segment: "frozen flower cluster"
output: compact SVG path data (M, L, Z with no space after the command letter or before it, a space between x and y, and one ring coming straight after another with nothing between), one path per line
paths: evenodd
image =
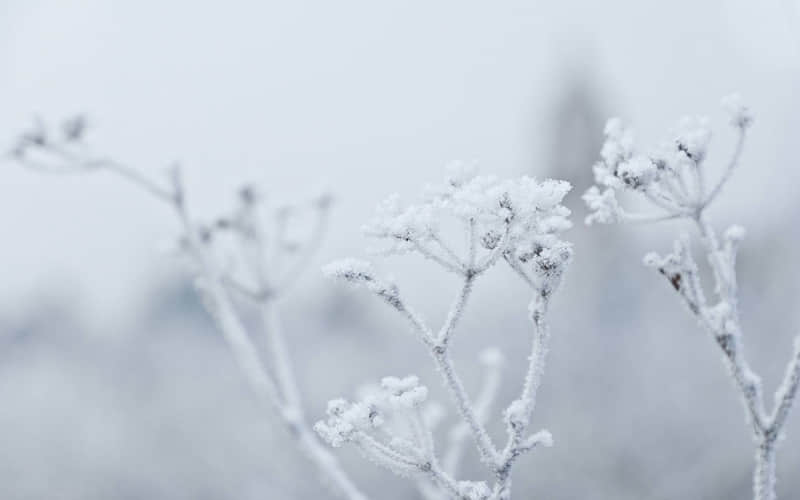
M367 392L361 400L355 402L339 399L328 402L327 420L317 422L314 428L320 436L332 446L337 447L349 442L354 444L368 459L401 475L421 474L430 473L431 466L432 440L428 422L424 419L421 409L427 398L427 388L419 384L418 378L412 375L403 378L393 377L383 377L379 388Z
M739 146L722 179L709 190L705 180L705 163L712 135L708 119L701 117L683 117L672 131L670 140L647 152L636 151L633 134L617 117L609 120L604 130L605 140L600 153L600 159L593 167L596 186L592 187L582 196L591 213L586 217L587 224L657 220L691 215L711 201L719 191L737 162L744 133L752 122L752 117L737 94L723 98L723 106L730 116L730 122L740 133ZM635 192L645 198L654 208L656 212L641 214L628 212L620 205L618 196L619 192Z
M314 428L322 437L334 447L338 447L347 441L358 440L358 432L367 432L380 427L385 423L387 416L394 412L402 413L417 409L426 401L428 391L426 387L419 384L418 378L412 375L404 378L392 377L386 377L382 379L380 389L369 393L359 402L349 402L343 399L336 399L329 402L327 409L327 421L318 421Z
M648 222L674 218L685 219L696 226L714 285L709 294L694 256L689 235L683 235L675 241L672 252L665 255L648 252L643 262L661 274L717 345L744 405L746 417L755 441L755 469L753 473L753 491L755 500L776 500L776 448L800 384L800 339L796 340L794 350L786 366L784 377L775 393L772 409L767 410L761 378L752 370L746 357L738 306L739 301L736 256L745 232L741 226L733 225L719 235L709 219L706 208L716 198L736 167L742 151L746 131L754 119L737 94L723 98L722 104L730 117L729 123L739 132L735 150L721 177L711 186L707 185L705 166L711 135L708 120L700 118L683 118L673 132L673 140L645 155L634 151L632 135L617 119L609 121L600 160L594 167L596 186L587 191L584 198L591 212L585 221L604 223L634 221ZM628 213L620 206L616 194L621 191L635 192L645 197L659 212L651 214ZM509 427L524 419L524 399L519 399L507 411L506 416Z
M502 180L494 176L476 175L473 168L459 164L450 167L445 183L426 187L423 199L417 204L403 205L397 195L392 195L379 205L373 218L364 228L365 234L386 243L380 251L384 253L397 253L416 252L446 265L450 270L461 271L469 268L469 255L462 256L443 240L441 226L449 219L461 220L477 237L476 242L485 253L511 254L521 256L539 252L542 248L559 246L558 234L572 226L568 219L570 211L560 203L571 187L567 182L551 180L541 181L525 176L519 179Z
M380 390L353 404L337 400L329 407L328 419L315 427L324 440L335 446L352 441L368 459L401 475L422 478L416 484L427 499L501 500L511 497L511 470L518 457L540 445L549 447L553 439L546 430L530 434L529 427L543 370L549 332L545 318L549 302L572 258L572 245L559 237L571 226L568 209L561 204L570 187L567 182L551 180L539 181L528 176L507 180L477 174L473 166L459 163L450 165L444 183L427 186L420 202L404 206L396 194L383 201L363 232L383 243L382 254L417 253L460 277L461 285L441 327L433 328L411 308L394 283L378 277L369 262L353 259L342 259L323 267L324 274L372 292L397 310L410 325L413 333L427 347L461 420L452 428L441 465L434 449L432 431L439 418L421 410L428 393L415 377L383 379ZM505 361L498 349L487 349L478 358L486 370L484 385L473 401L454 367L449 347L477 279L502 260L533 290L528 312L532 323L531 349L522 390L506 412L507 443L501 446L496 445L485 428L490 409L500 386L500 367ZM495 480L491 488L486 481L467 481L455 479L467 438L471 436L480 458ZM463 236L454 242L452 236L454 226ZM406 424L397 429L398 419ZM380 426L380 433L371 431Z

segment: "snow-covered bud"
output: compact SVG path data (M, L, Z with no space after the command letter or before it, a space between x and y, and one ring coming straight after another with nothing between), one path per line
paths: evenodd
M313 197L312 202L314 207L320 210L328 210L333 203L335 199L334 195L329 191L326 190L319 193Z
M733 243L737 243L744 239L746 232L745 228L739 225L732 225L725 231L724 235L725 239Z
M549 288L555 286L572 259L573 253L573 249L570 243L558 240L547 246L539 247L532 257L533 268L535 275L539 277Z
M504 418L506 423L510 429L516 429L521 428L527 424L530 405L530 401L521 399L516 399L508 406L504 412Z
M658 171L654 162L650 158L638 155L632 157L628 160L621 162L617 168L617 175L629 188L639 190L645 190L651 183L657 179Z
M399 196L395 194L385 199L378 206L372 220L361 228L365 235L376 238L387 240L389 245L387 248L380 250L381 253L405 253L413 250L420 244L429 240L436 230L436 223L433 207L426 205L412 205L405 208L401 206Z
M682 117L676 128L676 134L675 141L678 149L696 163L702 162L706 155L711 136L708 119L704 117Z
M591 186L582 197L591 212L585 219L585 224L590 225L596 222L603 224L609 224L617 222L620 218L621 210L614 190L610 188L605 189L602 194L597 186Z
M374 406L362 402L356 403L351 403L343 399L335 399L328 403L327 411L328 419L324 421L319 421L313 426L316 432L333 447L337 447L353 439L354 434L359 431L365 431L383 425L383 419Z
M613 170L617 164L630 158L633 153L634 140L632 132L628 128L624 126L621 119L617 118L612 118L607 121L604 131L606 139L601 149L601 157L604 163Z
M482 236L481 241L483 247L488 250L494 250L503 238L502 234L494 230L490 230Z
M241 187L238 192L239 199L242 204L246 206L250 206L256 203L259 197L257 190L255 186L250 184L246 184Z
M750 126L753 121L753 115L744 103L741 97L738 93L733 93L723 98L721 102L722 106L729 115L730 119L730 124L736 127L744 129Z
M427 398L428 390L425 386L420 386L418 377L412 375L401 379L397 377L384 377L381 381L381 385L386 394L387 400L393 407L408 410L419 407Z
M62 132L65 142L73 142L80 141L84 136L87 126L87 121L85 115L77 115L67 119L62 122Z
M491 496L491 491L488 485L483 481L459 481L457 484L457 492L460 499L469 500L488 500Z

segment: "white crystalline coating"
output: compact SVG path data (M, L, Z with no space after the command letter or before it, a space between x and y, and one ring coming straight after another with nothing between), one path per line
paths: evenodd
M401 204L399 195L393 194L379 204L371 221L362 228L363 232L368 236L390 240L390 247L385 251L397 253L403 253L413 250L415 242L427 241L437 231L437 223L434 216L433 207L426 205L412 205L405 207Z
M362 283L375 280L373 266L367 261L350 258L346 258L329 263L322 268L323 274L332 278L342 279L349 282L356 283Z
M551 433L546 430L542 430L537 433L530 438L545 447L552 447L554 443L553 437Z
M523 425L527 421L528 415L527 417L528 406L530 405L530 401L522 399L516 399L506 408L505 413L506 421L513 426Z
M422 202L405 206L401 204L398 195L390 196L379 205L373 218L363 229L366 235L387 241L388 247L383 250L389 253L401 253L416 250L438 236L441 221L451 217L477 223L480 234L494 233L501 236L508 231L510 238L518 240L539 234L553 234L562 232L572 226L567 218L571 212L560 203L571 187L568 182L551 180L539 181L530 177L508 180L502 180L494 176L475 176L472 168L458 163L450 171L445 183L427 187Z
M745 227L738 225L731 225L726 231L724 235L727 240L734 242L738 242L744 239L746 232Z
M547 326L544 317L546 306L572 256L572 246L558 237L571 226L568 209L561 203L571 187L567 182L552 180L540 181L527 176L510 180L476 174L472 164L451 163L444 183L427 187L421 201L405 206L395 194L382 202L364 232L387 244L384 253L416 252L462 278L463 285L442 326L433 329L409 305L395 285L378 279L369 263L350 259L326 265L325 274L366 287L395 308L409 323L415 336L429 349L462 418L463 433L451 433L451 449L439 469L432 432L443 411L425 404L429 392L416 376L383 378L379 390L365 391L360 403L334 402L328 420L315 426L320 435L335 447L352 440L366 458L402 476L421 476L444 488L448 496L467 499L505 498L510 492L510 469L518 456L536 446L550 443L549 434L525 438L546 353ZM498 263L507 264L534 292L529 311L536 332L521 395L505 412L510 445L500 448L494 444L484 425L501 382L499 366L504 356L495 348L485 350L479 358L486 371L485 385L475 400L471 400L446 351L477 278ZM457 482L444 471L459 460L461 437L471 434L482 461L494 471L504 470L491 489L485 482ZM632 135L611 125L609 131L618 140L618 155L628 162L632 148ZM447 223L463 231L463 237L456 247L441 229ZM645 165L631 164L631 170L637 177L646 178ZM369 433L370 427L381 426L380 432Z
M606 139L601 149L600 155L604 162L609 165L614 165L629 158L633 154L634 138L632 131L624 125L621 119L617 118L610 118L606 124L604 131Z
M491 491L488 485L483 481L459 481L457 484L457 489L459 498L467 500L485 500L491 497Z
M628 186L634 188L646 187L656 180L658 173L657 169L653 161L646 157L638 155L634 155L629 159L620 163L617 167L617 176Z
M386 377L382 379L381 385L385 392L385 395L389 404L396 408L405 409L411 409L420 406L427 398L428 390L426 387L419 385L418 377L412 375L401 379L396 377Z
M319 421L313 427L319 435L333 447L338 447L351 440L356 432L378 427L383 424L383 418L371 405L361 402L351 403L343 399L336 399L329 402L327 409L328 419L324 421Z
M601 154L601 160L594 168L597 184L608 189L602 195L597 185L586 192L584 199L593 213L586 219L587 223L618 220L645 222L679 219L695 222L700 234L700 241L709 265L714 284L713 293L707 292L692 253L689 236L684 235L675 240L673 252L664 256L653 253L646 255L643 263L658 269L691 312L717 344L736 387L741 396L756 446L756 457L753 478L753 491L755 500L776 500L776 447L782 436L783 428L800 386L800 344L796 344L795 350L785 369L783 380L776 392L771 410L766 406L760 377L750 368L742 344L742 331L737 306L739 302L736 251L746 232L741 226L730 226L720 239L705 209L717 197L737 166L742 152L747 128L752 123L752 116L737 94L725 98L722 103L730 115L730 123L739 130L736 145L721 176L710 183L704 164L711 136L707 120L699 118L682 119L675 132L674 142L661 147L649 156L658 172L649 182L630 182L631 178L638 179L643 169L632 165L625 155L630 152L621 146L619 138L623 130L618 121L610 122L606 129L607 138ZM632 214L621 210L612 196L615 190L638 190L657 212ZM521 401L515 401L505 413L511 427L525 408Z
M737 93L733 93L724 97L721 102L722 106L729 115L731 125L743 128L749 126L753 120L753 116L746 105L743 102L741 95Z
M609 224L617 221L620 214L620 208L614 189L608 188L601 192L597 186L593 186L585 192L582 198L587 205L591 212L585 219L586 224L590 225L594 223Z
M741 144L741 139L727 170L717 184L710 189L704 170L704 165L712 135L708 119L704 117L688 116L679 120L671 134L671 139L646 152L637 152L634 146L633 135L618 118L610 119L605 129L605 140L600 152L600 160L592 166L596 185L591 187L585 194L583 198L591 213L585 219L586 223L611 223L631 221L644 222L684 217L709 203L717 194L737 162ZM653 213L633 214L626 211L619 205L616 194L623 191L636 192L653 206ZM746 110L737 99L733 98L726 101L742 131L750 119Z
M711 139L711 131L709 125L709 120L705 117L688 116L680 119L675 130L675 140L681 151L685 152L688 156L696 160L702 160L706 155L707 149Z

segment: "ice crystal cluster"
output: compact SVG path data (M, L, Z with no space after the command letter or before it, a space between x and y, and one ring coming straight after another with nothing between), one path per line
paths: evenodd
M417 314L395 284L379 276L369 262L352 259L337 260L324 268L325 274L363 288L382 299L405 318L415 335L428 349L461 420L450 429L448 445L441 460L434 446L433 427L435 419L427 418L424 404L428 393L415 375L400 379L389 376L382 381L381 390L355 403L340 399L329 402L327 420L316 423L315 430L335 448L349 442L357 447L368 459L398 474L414 478L422 494L429 499L451 498L477 500L511 498L511 468L519 456L536 447L553 445L549 431L527 432L543 370L549 332L545 319L549 299L557 288L572 255L572 246L559 237L570 226L568 209L561 204L570 187L567 182L551 180L539 181L529 177L507 180L477 174L473 169L460 163L451 165L444 183L427 186L419 203L404 205L395 194L379 205L373 218L364 228L365 234L381 243L377 254L418 254L460 277L461 284L443 326L434 330ZM496 348L487 349L479 357L487 372L483 387L473 401L456 371L448 348L477 278L502 261L529 286L532 292L529 309L532 328L530 363L518 398L511 402L503 413L507 429L506 445L498 448L484 427L499 383L499 369L504 357ZM494 482L455 479L465 440L471 437ZM462 229L465 243L460 246L444 237L450 224ZM386 424L400 420L405 424L398 427Z
M800 341L796 341L783 381L777 390L772 411L766 412L761 379L753 372L745 356L738 307L738 286L736 268L737 251L745 235L742 226L733 225L719 235L709 220L706 210L719 194L739 162L746 134L754 119L738 94L723 98L723 106L729 115L729 123L739 136L733 154L717 181L709 184L706 161L711 139L709 119L693 117L682 118L672 133L672 139L646 153L637 152L631 131L618 119L609 120L599 160L593 167L596 185L588 190L583 197L590 211L585 223L652 222L669 219L685 219L696 227L713 276L713 295L709 297L692 253L690 238L686 234L676 240L673 251L665 255L648 253L643 261L664 276L691 313L716 342L743 402L756 445L756 455L753 486L755 500L775 500L775 447L796 394L800 375ZM651 211L634 213L624 209L617 198L620 192L636 193L649 203Z

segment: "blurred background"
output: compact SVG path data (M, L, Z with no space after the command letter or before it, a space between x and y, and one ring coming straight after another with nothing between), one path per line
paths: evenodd
M606 118L618 115L634 126L642 146L658 142L682 114L707 114L715 127L709 164L718 170L731 152L734 137L717 103L729 92L739 90L757 117L742 165L710 213L719 229L737 221L749 229L740 257L741 302L747 351L770 396L790 354L791 340L800 327L796 301L800 290L797 131L800 127L800 5L795 0L631 1L374 2L354 1L249 2L0 0L0 140L8 144L38 115L53 120L81 111L90 117L89 143L157 179L170 163L181 162L193 211L204 218L231 207L236 187L252 181L272 198L291 202L324 187L336 194L329 232L310 269L283 306L283 317L310 419L323 416L325 402L385 375L417 373L446 405L436 374L401 320L374 299L326 281L316 269L333 258L364 255L366 243L359 230L378 201L394 191L411 200L425 182L438 181L450 159L476 161L487 174L566 178L576 186L566 203L574 212L575 261L552 311L553 344L533 426L551 429L557 446L528 455L514 471L518 498L574 499L750 499L751 441L741 404L713 343L689 316L662 278L640 264L646 250L667 250L676 234L693 229L676 222L649 227L584 227L580 195L590 184ZM42 176L5 161L0 172L0 376L0 497L10 499L328 499L279 422L255 403L178 261L157 249L180 229L164 207L112 176ZM525 367L528 338L525 291L508 272L499 269L479 285L453 349L471 393L481 385L476 353L488 344L502 347L508 358L501 406L513 398ZM458 284L429 264L411 257L380 261L432 323L441 319ZM416 498L414 487L343 449L344 466L373 498ZM800 488L800 415L793 413L779 453L779 497L793 498ZM475 456L469 456L465 477L482 473Z

